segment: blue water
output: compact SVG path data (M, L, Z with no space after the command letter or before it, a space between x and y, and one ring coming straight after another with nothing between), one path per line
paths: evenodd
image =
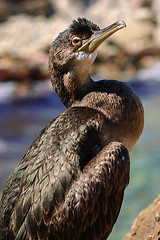
M135 218L141 210L148 206L160 192L160 186L159 182L160 176L160 103L160 94L156 92L156 94L148 94L141 96L145 110L145 125L143 133L141 137L134 148L131 153L131 176L130 183L125 192L125 196L121 212L113 231L108 240L121 240L129 230ZM0 193L1 193L7 178L11 171L18 163L29 146L38 135L41 130L54 118L59 114L65 110L65 108L59 99L55 94L48 93L47 95L35 98L19 98L6 102L0 103Z

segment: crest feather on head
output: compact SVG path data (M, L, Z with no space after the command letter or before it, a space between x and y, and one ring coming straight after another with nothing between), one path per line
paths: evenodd
M94 31L100 30L99 26L98 26L92 22L88 20L85 18L78 18L77 20L73 20L73 21L69 28L70 28L70 32L76 35L82 34L86 34L86 33L90 35L92 35Z

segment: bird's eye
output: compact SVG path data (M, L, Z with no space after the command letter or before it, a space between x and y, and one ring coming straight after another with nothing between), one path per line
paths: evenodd
M81 38L77 37L74 37L72 40L73 47L74 46L80 46L82 42Z

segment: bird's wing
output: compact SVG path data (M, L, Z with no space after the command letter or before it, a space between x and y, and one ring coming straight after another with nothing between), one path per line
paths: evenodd
M75 239L75 237L70 238L66 237L62 238L63 235L72 234L66 228L73 229L72 235L79 223L79 235L83 228L89 228L94 225L100 224L100 214L103 218L107 213L107 225L110 231L120 208L124 190L128 182L129 168L128 166L129 162L127 152L121 145L112 144L106 147L102 150L100 139L105 121L105 117L100 113L93 109L82 107L75 107L67 110L49 125L40 135L27 152L19 165L14 172L9 182L9 186L5 188L5 196L8 196L10 205L9 212L3 197L1 201L5 203L1 205L4 217L7 213L10 220L8 224L10 237L7 239L35 239L39 237L39 239L47 239L48 235L56 239ZM13 185L16 178L16 174L17 176L15 192ZM101 199L105 200L104 204L100 204L103 202ZM98 206L103 205L102 209Z
M77 240L82 239L90 239L94 240L99 239L106 239L112 230L112 228L118 216L121 206L125 189L129 182L130 161L127 149L120 143L116 142L112 142L105 147L84 167L83 171L78 180L74 182L66 197L65 201L59 210L56 214L56 218L53 218L53 222L50 227L50 230L57 239L73 239ZM56 231L59 227L61 230L61 235Z

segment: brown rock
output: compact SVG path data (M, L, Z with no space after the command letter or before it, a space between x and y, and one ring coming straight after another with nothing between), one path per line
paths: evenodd
M153 202L153 203L149 205L146 209L141 212L135 220L131 229L130 233L127 234L123 240L160 240L160 194Z
M0 0L0 21L7 19L8 16L13 15L24 13L35 16L42 14L48 17L54 14L55 11L53 5L50 0L44 0L46 1L40 0L13 0Z

